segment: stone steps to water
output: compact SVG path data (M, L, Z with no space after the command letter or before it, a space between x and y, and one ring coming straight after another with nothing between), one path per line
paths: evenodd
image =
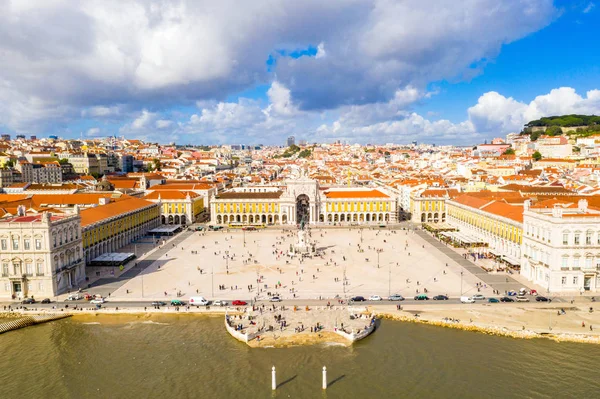
M69 314L48 314L46 315L37 315L25 316L17 319L2 323L0 323L0 334L30 326L61 319L72 316Z

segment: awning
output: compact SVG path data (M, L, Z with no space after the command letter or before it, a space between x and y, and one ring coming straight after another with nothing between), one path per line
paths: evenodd
M517 259L511 256L505 255L501 257L503 258L502 259L508 263L514 266L519 266L519 268L521 264L520 260Z

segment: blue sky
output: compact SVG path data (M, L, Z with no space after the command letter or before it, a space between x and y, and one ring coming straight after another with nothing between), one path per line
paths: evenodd
M531 118L563 112L600 113L600 45L599 8L595 1L537 0L483 0L454 7L444 0L392 2L385 0L280 1L279 8L261 0L243 4L230 0L208 7L199 0L159 0L163 7L150 9L145 1L84 3L75 7L35 0L10 4L0 18L0 49L12 62L0 64L0 129L7 132L70 137L127 136L162 142L174 141L199 144L242 143L282 144L289 134L312 141L385 142L409 142L416 139L426 142L468 144L519 130Z

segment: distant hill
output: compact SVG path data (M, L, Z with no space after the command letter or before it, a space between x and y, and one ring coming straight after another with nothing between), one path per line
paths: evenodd
M521 134L526 135L530 135L532 141L536 141L541 134L545 134L551 136L566 134L570 136L583 137L598 134L600 133L600 116L591 115L587 115L569 114L571 115L554 116L546 117L531 121L526 124Z
M536 120L531 121L524 126L528 127L547 126L545 127L554 126L568 127L585 126L600 125L600 116L590 115L585 115L569 114L571 115L554 116L546 117Z

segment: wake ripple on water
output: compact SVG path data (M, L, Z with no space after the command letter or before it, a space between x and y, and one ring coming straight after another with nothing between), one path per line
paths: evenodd
M84 322L80 324L87 325L99 325L102 323L98 322Z

